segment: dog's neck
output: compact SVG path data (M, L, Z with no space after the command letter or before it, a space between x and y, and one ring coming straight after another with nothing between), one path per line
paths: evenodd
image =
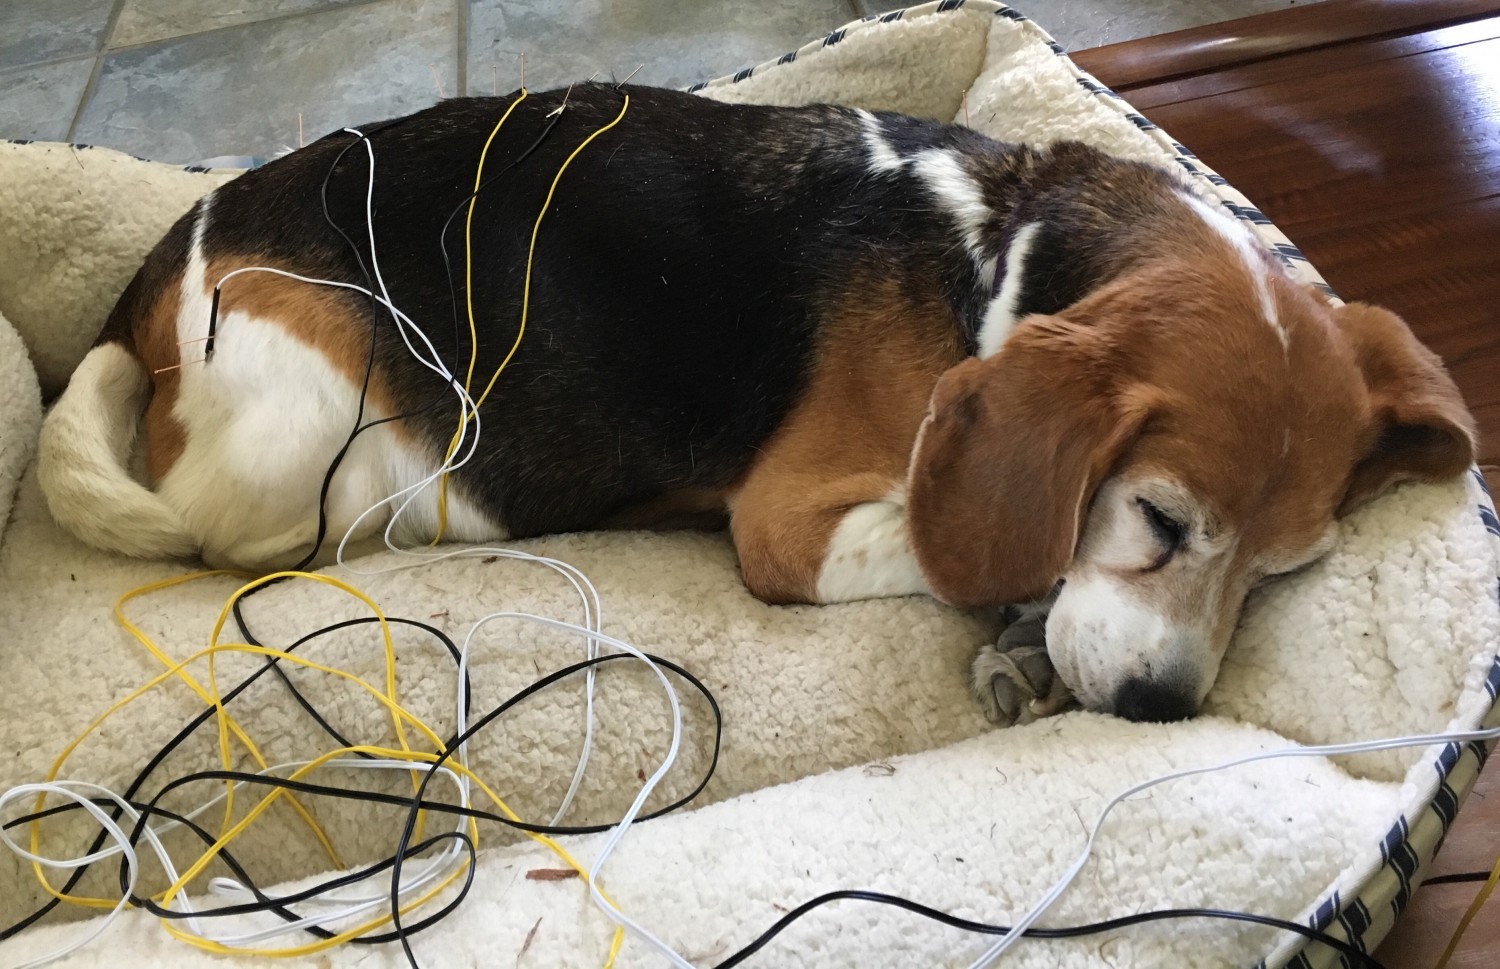
M969 314L977 352L983 357L997 350L1015 322L1031 314L1056 314L1080 301L1095 290L1179 245L1185 220L1201 218L1182 196L1188 190L1169 174L1140 164L1121 161L1080 146L1065 145L1041 153L1022 149L998 168L985 188L995 211L988 235L993 241L992 273L978 279Z

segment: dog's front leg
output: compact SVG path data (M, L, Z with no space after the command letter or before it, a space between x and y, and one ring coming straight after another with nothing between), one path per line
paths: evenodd
M731 528L746 585L755 596L772 603L828 603L929 593L928 587L913 556L906 528L904 504L896 484L886 475L862 472L823 482L797 474L754 476L731 502Z

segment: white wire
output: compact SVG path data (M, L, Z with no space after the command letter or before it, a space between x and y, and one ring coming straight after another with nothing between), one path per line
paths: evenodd
M127 888L120 900L89 935L40 959L21 964L27 967L44 965L94 942L114 923L136 889L140 864L127 832L85 794L112 800L134 825L141 813L118 794L102 786L77 780L19 785L0 795L0 812L14 802L42 793L57 795L77 803L98 821L113 843L94 852L73 859L57 860L34 854L15 841L7 830L0 829L0 839L19 859L61 869L79 869L124 853L129 874ZM239 935L215 935L204 931L197 918L183 920L193 935L228 946L243 946L345 920L389 905L390 893L385 873L375 872L344 888L379 879L382 889L372 894L352 896L332 892L306 899L302 904L334 905L340 907ZM405 871L398 892L401 897L413 896L466 861L467 853L456 838L420 867ZM175 883L180 876L161 838L182 826L179 820L166 820L144 826L141 835L149 843L168 880ZM409 771L422 769L422 763L395 759L340 757L325 762L323 766L366 770ZM249 889L234 879L219 876L209 880L208 891L219 896L251 895ZM182 816L191 821L225 800L228 791L222 791ZM465 778L445 766L437 770L463 792L462 806L470 806ZM265 777L309 765L310 760L277 764L256 773ZM190 899L185 892L173 899L185 914L195 912ZM232 784L237 791L252 782L243 779ZM455 831L465 831L468 822L460 817ZM211 916L212 910L198 914Z
M1500 739L1500 727L1447 733L1408 736L1339 744L1280 748L1205 767L1176 771L1139 783L1116 795L1102 809L1080 854L1048 892L1003 936L970 965L970 969L988 969L1004 953L1023 938L1023 934L1044 914L1071 885L1087 862L1106 819L1117 805L1131 796L1156 786L1187 777L1224 771L1260 761L1307 757L1329 757L1438 744Z
M586 641L586 657L590 660L598 658L599 634L602 627L602 605L596 588L582 571L563 561L510 549L479 547L424 558L430 561L453 557L498 556L541 564L559 573L570 582L579 595L584 609L584 627L591 632ZM580 753L570 784L550 823L554 827L562 823L573 803L586 771L594 737L594 684L597 668L591 666L585 672L585 730ZM456 731L460 736L467 732L469 711L462 684L467 681L470 647L474 636L488 619L482 619L471 626L460 650L456 712ZM467 753L467 740L458 747L457 756L464 759Z
M385 498L357 516L340 539L335 558L339 565L354 574L369 576L411 567L399 565L375 570L354 569L344 560L348 543L367 517L383 508L395 506L382 534L385 546L394 553L418 559L411 565L428 564L449 558L495 555L542 564L565 576L579 594L584 610L584 625L598 632L602 625L602 608L597 590L579 569L562 561L509 549L469 549L433 555L403 549L394 542L391 534L413 502L442 478L464 466L476 454L481 434L481 421L477 404L442 361L429 338L417 324L394 306L379 265L373 218L373 193L375 182L375 159L372 142L356 128L343 129L362 140L370 157L366 196L366 218L373 276L382 294L375 298L390 309L399 326L404 324L417 332L432 359L428 361L401 332L409 352L422 364L442 376L459 392L462 417L458 445L431 474ZM568 813L585 774L593 744L595 723L594 708L596 668L590 667L585 674L585 730L579 758L569 786L550 824L559 825ZM463 688L467 671L467 645L461 655L457 687L458 733L467 730L467 712ZM589 636L586 643L586 659L598 657L598 639Z
M422 762L396 759L341 757L325 761L322 766L369 770L410 771L424 769ZM211 879L208 886L210 892L220 895L252 894L248 888L233 878L219 876ZM331 903L363 903L371 896L347 897L329 894L310 898L308 902ZM297 761L275 765L256 773L261 776L273 776L283 771L301 768L309 765L312 761ZM191 820L222 802L227 795L222 793L183 816ZM411 885L404 884L400 891L404 894L414 891L430 881L430 877L420 870ZM454 781L456 788L462 778L456 772L440 766L437 771ZM158 833L166 833L179 825L174 820L157 827ZM446 849L455 858L464 853L461 845L455 843ZM377 899L389 901L389 887L384 887ZM235 789L247 786L252 782L242 780L234 782ZM461 821L456 830L464 830L468 823ZM462 806L469 807L469 801L461 801Z
M481 427L478 406L445 365L425 332L393 303L379 266L373 221L374 153L370 139L357 129L344 128L364 142L369 159L366 211L373 274L381 292L345 282L312 278L270 267L242 267L221 277L219 286L241 272L267 272L307 283L359 291L387 308L412 358L444 379L457 392L464 423L457 445L434 472L361 512L341 538L335 557L338 564L356 575L375 575L458 557L494 555L543 564L569 579L584 605L584 625L513 611L494 612L475 622L464 639L458 668L457 731L466 733L468 713L462 686L467 673L469 651L474 635L490 621L515 618L586 637L588 659L596 659L601 642L622 650L649 666L666 690L674 719L670 750L598 850L589 871L590 893L596 905L611 919L648 943L679 969L694 969L692 964L648 930L607 903L597 887L598 875L652 792L676 760L681 740L681 711L676 691L659 667L634 646L602 633L602 610L597 590L579 569L563 561L504 548L471 548L431 555L399 548L391 533L414 500L445 475L464 466L477 451ZM1251 763L1282 758L1335 756L1441 743L1500 739L1500 728L1268 751L1216 765L1174 772L1138 784L1113 797L1101 811L1078 858L1033 908L971 965L970 969L988 969L1061 897L1086 864L1108 815L1118 804L1137 793L1180 778L1228 770ZM80 867L124 851L133 892L139 863L126 835L105 812L71 788L89 789L115 801L133 820L139 815L123 799L101 787L80 782L60 782L45 785L21 785L0 796L0 808L18 798L44 791L74 800L90 812L115 842L115 846L82 858L62 861L33 856L0 830L0 837L20 857L54 867ZM388 550L419 561L375 570L355 570L344 561L347 543L366 517L398 501L382 534ZM263 930L217 941L227 945L242 945L361 914L389 902L389 892L354 898L331 896L316 901L347 907ZM583 749L569 788L552 822L555 827L567 813L584 775L593 741L595 667L587 670L586 721ZM413 892L447 870L462 852L456 841L399 891ZM128 901L129 892L89 936L25 966L40 966L87 945L104 932ZM329 763L371 769L419 769L412 762L351 759L338 759ZM174 822L144 829L169 874L176 880L170 861L156 836L177 826ZM232 879L213 879L211 889L219 894L248 891ZM468 778L440 767L456 783L466 807L470 802ZM414 331L432 357L425 357L411 342L408 331ZM226 796L221 794L187 817L201 813ZM462 765L467 741L454 754ZM300 764L273 766L267 773Z
M90 799L89 794L110 799L134 820L140 816L121 797L99 786L79 781L57 781L53 782L17 785L0 796L0 812L15 801L39 794L50 794L76 803L91 816L124 853L127 873L126 887L118 903L85 935L45 955L15 964L11 969L34 969L64 957L93 943L110 928L128 903L137 886L140 870L139 859L120 825ZM13 840L8 832L0 827L0 838L11 851L21 859L55 869L70 870L90 865L109 854L97 852L71 859L55 859L32 853ZM148 837L170 875L170 860L153 834Z
M383 534L385 545L394 551L399 551L391 538L392 531L413 502L445 474L450 474L465 464L476 451L480 433L480 421L477 406L464 389L459 443L460 448L468 435L468 418L472 415L474 433L468 452L457 460L457 447L432 474L388 497L374 507L381 508L405 495L405 500L394 510ZM366 220L373 274L384 298L383 302L395 312L379 265L373 218L373 194L375 182L375 159L372 142L360 130L350 128L344 130L359 137L365 145L369 159L369 173L366 196ZM436 365L450 382L457 386L456 378L444 365L430 342L423 333L423 339ZM366 511L348 529L340 543L338 557L341 563L345 543L370 510ZM407 348L417 360L431 367L411 344L407 341Z
M637 817L649 796L675 762L680 749L682 726L681 708L676 690L658 665L633 645L603 633L560 620L525 613L505 611L493 613L482 618L475 624L475 629L496 619L516 619L591 638L629 654L647 665L660 681L668 697L673 721L672 738L666 755L653 773L648 777L630 806L613 828L596 854L588 872L590 894L596 905L613 921L633 933L653 947L679 969L695 969L694 965L640 924L614 908L605 900L598 887L599 874L606 862Z
M562 575L579 595L584 615L584 626L596 633L602 629L602 601L597 589L582 571L566 561L501 547L477 546L443 552L427 553L396 549L397 553L417 560L377 569L359 569L343 561L338 564L353 574L367 576L384 574L454 558L483 557L501 557L542 565ZM585 670L584 736L578 761L568 788L550 823L553 827L561 824L571 808L588 766L595 732L595 714L594 710L596 666ZM466 681L469 662L469 645L478 626L473 626L465 638L460 654L456 695L456 732L461 735L467 731L469 713L462 685ZM591 635L586 641L586 659L593 660L599 656L599 638ZM460 763L466 765L466 743L459 747Z
M281 921L267 928L229 936L201 936L227 946L244 946L291 934L312 926L325 927L390 905L389 879L384 872L374 872L345 888L380 879L386 887L372 894L349 896L331 893L306 900L303 904L315 902L341 907L290 921ZM397 894L401 897L414 895L436 880L450 873L466 859L467 853L458 839L454 839L408 878L405 870ZM391 759L335 758L326 764L363 769L406 771L421 770L425 766L419 762ZM251 894L246 887L229 878L216 878L210 885L210 890L219 895ZM460 775L444 767L438 767L437 771L453 781L462 794L462 805L468 808L467 787ZM460 816L455 830L462 832L467 828L467 820Z
M396 551L389 535L412 501L444 473L450 473L466 464L477 450L481 421L477 407L472 398L445 366L424 331L404 313L383 297L362 286L342 281L315 278L272 267L245 266L225 274L216 285L220 287L235 276L243 273L264 272L309 284L349 290L363 294L388 307L397 323L397 328L412 357L428 369L439 375L457 394L461 411L466 415L464 431L460 438L460 447L467 443L469 448L459 456L458 450L428 477L381 500L364 511L351 523L339 545L340 559L346 542L368 516L388 507L403 496L407 499L394 509L385 529L386 545ZM423 356L411 342L408 330L415 332L432 355L431 361ZM471 439L468 431L468 423L473 423L474 432Z

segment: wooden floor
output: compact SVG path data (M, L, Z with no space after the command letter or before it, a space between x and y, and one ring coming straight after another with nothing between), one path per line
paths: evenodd
M1314 5L1078 53L1073 58L1245 193L1298 245L1342 297L1383 304L1404 316L1420 338L1444 358L1481 426L1481 461L1492 489L1500 493L1500 0L1328 0ZM1377 955L1391 969L1432 969L1478 885L1448 884L1422 889ZM1433 873L1489 869L1500 852L1500 770L1496 757L1463 808ZM1500 899L1499 894L1478 917L1448 969L1500 968Z

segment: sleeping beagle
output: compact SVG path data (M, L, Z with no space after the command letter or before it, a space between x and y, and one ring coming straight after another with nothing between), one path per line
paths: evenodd
M621 122L576 154L536 232L525 337L484 405L477 453L451 480L445 538L473 543L600 527L654 527L707 513L726 514L748 589L770 603L816 603L924 593L963 608L1031 603L1030 628L1065 686L1088 708L1146 721L1190 717L1208 692L1250 586L1308 564L1335 544L1337 519L1402 479L1438 480L1461 474L1474 458L1473 422L1441 364L1392 313L1365 305L1336 306L1290 279L1241 224L1168 173L1067 142L1043 148L999 144L963 127L849 108L736 106L663 90L590 85L523 98L491 147L472 223L472 271L466 284L462 217L438 244L445 218L470 195L483 142L516 97L455 99L359 135L341 131L225 184L176 222L129 285L45 426L39 471L52 514L90 544L138 556L188 555L258 569L289 565L315 549L322 478L354 425L370 361L364 420L398 417L355 437L327 492L328 536L341 537L361 512L433 473L459 424L451 386L414 359L388 308L358 293L237 268L259 267L364 285L377 261L390 300L417 323L455 374L477 354L475 393L516 340L530 243L544 199L566 157L630 103ZM426 489L396 524L400 543L423 545L438 531L437 488ZM975 661L976 689L994 717L1006 707L993 645ZM143 407L148 488L126 470ZM393 512L389 502L354 537L378 534ZM370 154L374 154L373 225L365 223ZM478 338L459 319L471 295Z

